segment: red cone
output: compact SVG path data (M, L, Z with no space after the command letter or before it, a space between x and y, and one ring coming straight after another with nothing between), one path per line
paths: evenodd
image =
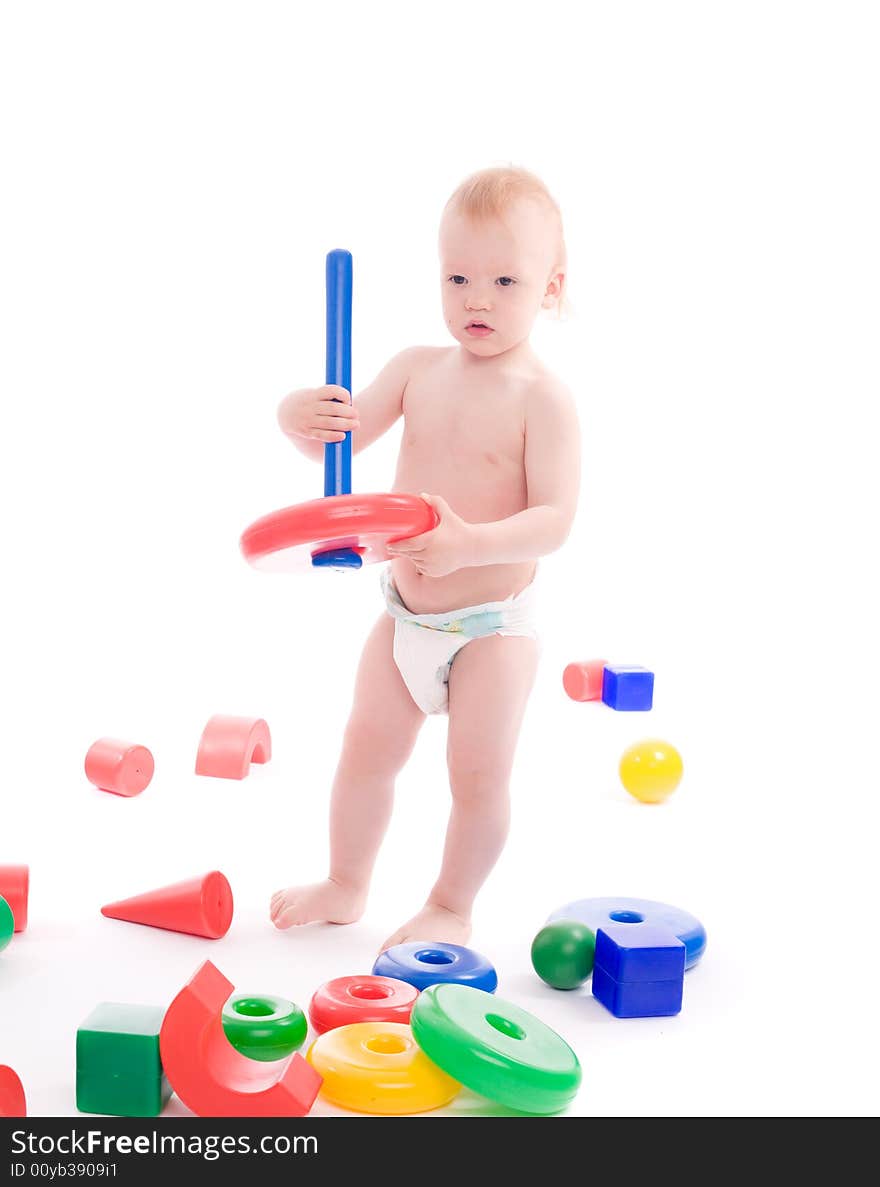
M223 937L229 929L233 914L233 896L228 880L220 871L213 871L208 874L119 901L102 907L101 912L105 917L216 939Z

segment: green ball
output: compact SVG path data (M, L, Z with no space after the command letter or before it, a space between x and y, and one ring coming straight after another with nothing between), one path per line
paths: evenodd
M554 988L567 990L580 987L593 971L596 939L594 932L577 920L557 920L547 925L536 935L531 948L531 960L536 973L546 983Z
M14 930L14 919L12 911L7 902L1 895L0 898L0 951L5 948L12 938Z

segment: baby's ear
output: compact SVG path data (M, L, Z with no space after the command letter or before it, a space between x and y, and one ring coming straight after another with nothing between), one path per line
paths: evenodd
M560 270L553 274L548 281L544 296L542 300L542 308L549 309L560 306L564 286L565 276L564 272Z

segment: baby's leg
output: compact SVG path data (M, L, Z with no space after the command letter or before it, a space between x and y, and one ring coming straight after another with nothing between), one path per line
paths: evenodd
M494 635L470 641L454 658L449 681L449 720L447 753L452 802L441 872L424 908L386 941L384 947L410 940L439 940L467 944L471 930L471 909L475 898L503 849L509 826L509 780L520 727L537 668L538 645L535 639Z
M319 883L277 891L271 901L270 913L276 927L283 928L318 920L339 923L350 923L362 915L373 865L391 814L395 777L410 755L425 716L412 699L395 664L392 652L395 620L384 614L374 627L364 647L356 679L353 705L332 790L330 814L330 877Z

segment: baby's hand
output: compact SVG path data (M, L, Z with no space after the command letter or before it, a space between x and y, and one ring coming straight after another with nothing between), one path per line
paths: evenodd
M434 496L422 493L421 497L432 506L440 518L440 522L434 529L417 536L387 545L389 555L403 557L411 561L420 574L435 577L439 577L474 563L474 554L472 526L460 518L440 496Z
M325 385L314 389L304 389L293 392L282 401L278 411L278 421L285 434L310 438L324 442L338 442L343 440L346 432L355 430L359 424L358 412L352 407L350 394L346 389L333 385Z

